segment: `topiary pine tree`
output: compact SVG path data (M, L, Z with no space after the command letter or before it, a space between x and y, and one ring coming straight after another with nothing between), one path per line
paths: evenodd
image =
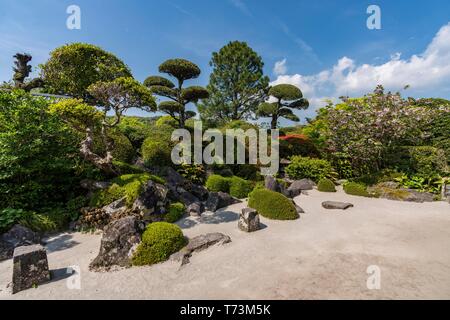
M26 78L28 78L32 70L32 68L28 63L32 60L32 56L28 54L24 53L18 53L13 56L15 59L13 70L14 72L13 79L15 88L22 89L28 92L35 88L42 87L43 83L42 79L38 78L33 79L29 81L26 81Z
M276 102L266 102L261 104L258 109L257 114L258 116L271 118L271 128L276 130L279 118L285 118L292 121L298 122L301 120L293 113L293 109L299 110L308 108L309 104L308 100L304 98L300 89L293 85L287 84L282 84L271 87L269 91L269 95L275 98Z
M144 81L144 85L146 86L155 94L169 99L160 103L158 109L172 117L178 124L180 128L184 128L187 120L194 117L196 114L195 112L186 110L186 105L190 103L196 103L198 100L207 98L209 96L208 92L205 88L198 86L194 86L183 88L183 84L187 80L198 78L201 72L199 67L190 61L182 59L169 59L159 66L159 72L168 74L177 80L177 86L171 81L163 77L157 76L150 76Z

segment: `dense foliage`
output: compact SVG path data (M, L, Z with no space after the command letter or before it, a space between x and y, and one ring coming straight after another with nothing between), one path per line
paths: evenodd
M295 156L291 158L291 163L286 169L286 173L293 179L302 179L307 178L312 180L316 182L321 179L327 177L331 177L333 174L332 165L326 160L299 156Z
M142 236L142 240L133 256L132 261L133 265L141 266L154 264L162 262L166 260L174 253L180 250L186 245L187 241L179 227L173 224L165 222L157 222L149 225Z
M294 220L299 218L299 216L294 205L292 201L283 195L282 194L265 189L256 189L250 193L248 205L252 208L257 210L260 215L269 219L280 220Z
M221 48L218 52L213 53L210 64L213 69L208 87L207 88L210 94L209 98L202 101L199 107L202 120L206 122L208 126L218 126L233 120L246 119L254 115L257 110L258 105L265 100L267 88L269 83L269 78L263 75L263 70L264 64L261 57L244 42L234 41Z

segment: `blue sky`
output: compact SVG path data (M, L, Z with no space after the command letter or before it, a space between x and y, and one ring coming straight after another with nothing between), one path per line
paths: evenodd
M381 82L389 89L397 90L408 84L412 86L404 95L450 97L450 0L408 1L401 0L373 1L350 0L330 1L200 0L141 1L135 0L67 0L0 0L0 82L11 79L12 55L21 50L33 55L33 66L46 61L50 50L66 43L85 42L96 44L114 53L129 65L136 79L143 81L148 75L157 73L158 65L166 59L176 57L186 58L198 64L203 72L200 78L190 83L204 85L208 82L210 69L208 64L212 53L233 39L247 41L264 59L266 73L274 83L286 82L298 85L312 102L312 109L300 115L312 116L316 108L322 105L325 98L336 98L342 94L359 95L369 91L376 83ZM66 26L66 8L73 3L81 8L82 30L68 30ZM381 7L382 30L369 30L366 26L367 8L371 3ZM275 72L274 67L277 62L279 67Z

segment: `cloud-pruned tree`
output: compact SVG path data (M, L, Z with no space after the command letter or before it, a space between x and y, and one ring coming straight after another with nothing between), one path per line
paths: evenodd
M17 53L13 56L15 60L13 69L14 73L13 76L14 88L18 89L22 89L28 92L35 88L42 87L43 83L42 79L36 78L30 80L26 80L29 76L32 71L32 66L28 64L32 61L32 56L26 53Z
M257 114L261 117L271 117L271 128L276 129L278 125L278 121L281 117L298 123L300 120L297 115L294 114L293 110L300 110L309 108L309 103L307 99L303 97L301 90L296 86L288 84L280 84L270 88L269 95L275 99L275 102L263 102L258 108Z
M96 102L88 91L89 86L100 81L111 81L117 78L124 77L131 77L131 70L119 58L99 47L90 44L80 43L74 43L59 47L50 53L50 58L46 63L41 66L41 76L45 83L47 93L68 95L75 98L81 99L90 104L95 104Z
M184 128L187 119L195 117L196 113L192 111L186 110L186 105L190 103L197 103L200 99L204 99L208 97L208 92L205 88L198 86L183 87L185 81L197 78L201 72L200 68L190 61L183 59L170 59L159 65L159 72L167 74L177 80L176 84L166 78L159 76L150 76L144 81L144 85L148 87L153 94L166 98L166 100L159 103L158 110L171 116L178 124L180 128Z

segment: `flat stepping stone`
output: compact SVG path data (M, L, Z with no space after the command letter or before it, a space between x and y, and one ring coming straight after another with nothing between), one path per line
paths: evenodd
M323 202L322 205L325 209L329 209L332 210L334 209L339 210L345 210L349 208L354 207L354 205L350 203L341 202L333 201L325 201L327 202Z

